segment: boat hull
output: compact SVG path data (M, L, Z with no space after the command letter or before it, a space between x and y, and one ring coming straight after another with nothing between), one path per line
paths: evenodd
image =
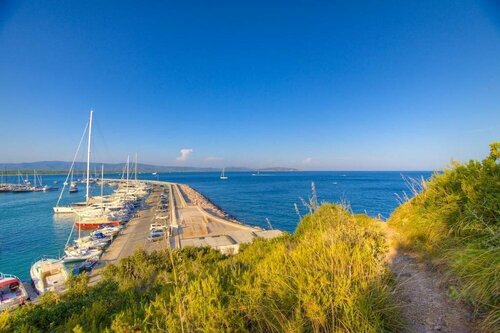
M76 222L76 226L80 229L84 230L95 229L102 225L111 226L119 226L121 223L118 221L102 221L96 220L98 221L80 221Z
M59 214L73 214L74 212L74 211L73 207L61 206L57 207L53 207L53 209L54 213Z
M6 310L13 310L18 307L24 304L29 298L28 294L22 283L19 278L13 275L0 273L0 295L2 295L0 298L0 313Z
M30 271L31 280L36 292L41 295L48 291L60 292L64 290L64 284L68 276L66 270L63 265L63 262L59 259L44 258L38 261L33 264ZM52 269L45 270L44 265L54 266L56 268L57 272L53 274L46 272ZM51 274L58 277L56 279L48 277Z

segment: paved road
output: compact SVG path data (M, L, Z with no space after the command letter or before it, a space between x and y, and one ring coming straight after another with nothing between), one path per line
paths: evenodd
M107 264L112 264L125 257L132 255L137 249L142 248L148 251L161 250L169 248L180 248L182 239L191 239L230 234L236 232L251 233L260 229L233 222L214 215L206 211L199 206L192 204L190 199L186 202L186 198L178 184L152 181L153 191L146 201L146 207L139 211L137 215L127 224L127 228L120 234L102 256L99 265L101 268ZM150 223L163 222L172 226L172 237L166 237L162 240L152 243L147 240L150 232ZM170 203L169 208L169 220L161 220L155 219L160 194L164 190L169 193ZM100 279L100 269L95 269L91 275L91 283L94 283Z
M92 284L100 280L100 269L109 264L115 264L121 259L131 255L138 249L142 248L149 251L165 249L168 243L161 241L152 243L147 240L150 233L150 223L168 223L168 221L155 219L156 211L159 201L159 197L163 189L155 185L153 191L148 197L145 205L127 225L127 226L108 248L101 257L98 269L94 269L90 277ZM169 187L164 188L169 192Z

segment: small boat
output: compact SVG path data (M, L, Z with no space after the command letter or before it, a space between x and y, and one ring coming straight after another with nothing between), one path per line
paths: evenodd
M78 192L78 186L77 188L78 183L77 181L73 181L73 170L71 173L71 177L70 184L68 190L69 193L74 193Z
M73 275L78 275L84 272L90 272L98 262L98 260L94 259L89 259L82 263L74 266L72 272Z
M33 284L38 294L43 294L49 291L60 292L64 291L66 289L65 284L68 278L68 273L64 265L64 263L61 259L43 258L32 265L30 273Z
M222 180L227 180L228 178L229 177L225 176L225 170L223 167L222 172L220 178Z
M74 208L71 206L57 206L53 207L54 214L73 214L74 212Z
M90 237L92 236L85 236L87 237L82 237L75 240L74 242L76 247L82 249L93 249L102 250L106 248L110 245L112 239L109 237L104 236L100 238ZM76 249L74 248L69 247L70 251Z
M70 186L69 187L68 192L70 193L74 193L78 192L77 182L76 184L76 182L72 182Z
M98 231L108 237L113 237L117 235L122 229L122 227L120 226L112 226L100 225L97 230L91 233L91 236L96 236Z
M155 176L159 173L156 172L153 172L152 175Z
M46 185L44 186L43 186L42 190L45 192L57 190L59 189L56 187Z
M0 313L6 310L12 310L26 303L24 302L30 298L24 286L19 278L13 275L0 273Z
M66 256L63 257L63 259L64 263L68 263L84 261L91 259L98 259L101 254L102 254L102 250L94 249L84 249L76 247L69 247L65 250Z

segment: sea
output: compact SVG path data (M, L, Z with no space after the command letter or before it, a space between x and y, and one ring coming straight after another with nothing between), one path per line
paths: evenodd
M204 195L229 214L244 223L265 228L272 228L293 232L299 221L299 216L309 212L305 204L315 191L319 203L328 202L346 202L354 213L365 213L374 217L388 218L398 204L397 195L411 194L404 178L427 179L433 174L427 171L397 172L351 172L347 171L323 172L312 172L226 172L227 180L221 180L219 173L200 172L192 173L179 173L139 174L138 178L143 179L168 181L188 184ZM43 256L61 257L73 225L72 218L61 218L54 215L52 208L56 203L60 195L60 190L50 192L0 193L0 272L14 274L25 280L29 280L29 269L36 260ZM61 205L84 200L85 185L81 183L79 192L75 194L62 193ZM45 184L61 188L67 175L44 175L41 181ZM18 183L18 176L7 177L7 182ZM95 196L102 190L97 186L91 190ZM119 178L122 174L109 174L106 178ZM105 186L104 193L110 193L112 189Z

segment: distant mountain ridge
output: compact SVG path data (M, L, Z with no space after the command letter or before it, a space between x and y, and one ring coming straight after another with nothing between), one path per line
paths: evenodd
M43 171L62 171L69 170L72 162L62 161L39 161L37 162L9 163L0 163L0 171L30 171L34 170ZM144 172L216 172L220 171L220 168L206 167L178 166L162 166L138 163L138 172ZM233 171L239 171L243 172L248 171L298 171L298 169L283 167L274 167L258 169L243 167L226 167L225 170L230 172ZM104 163L105 172L122 172L127 163ZM86 169L86 162L75 162L74 169L76 171L82 171ZM91 171L101 171L101 163L91 163ZM130 171L132 172L135 166L133 163L130 163Z

